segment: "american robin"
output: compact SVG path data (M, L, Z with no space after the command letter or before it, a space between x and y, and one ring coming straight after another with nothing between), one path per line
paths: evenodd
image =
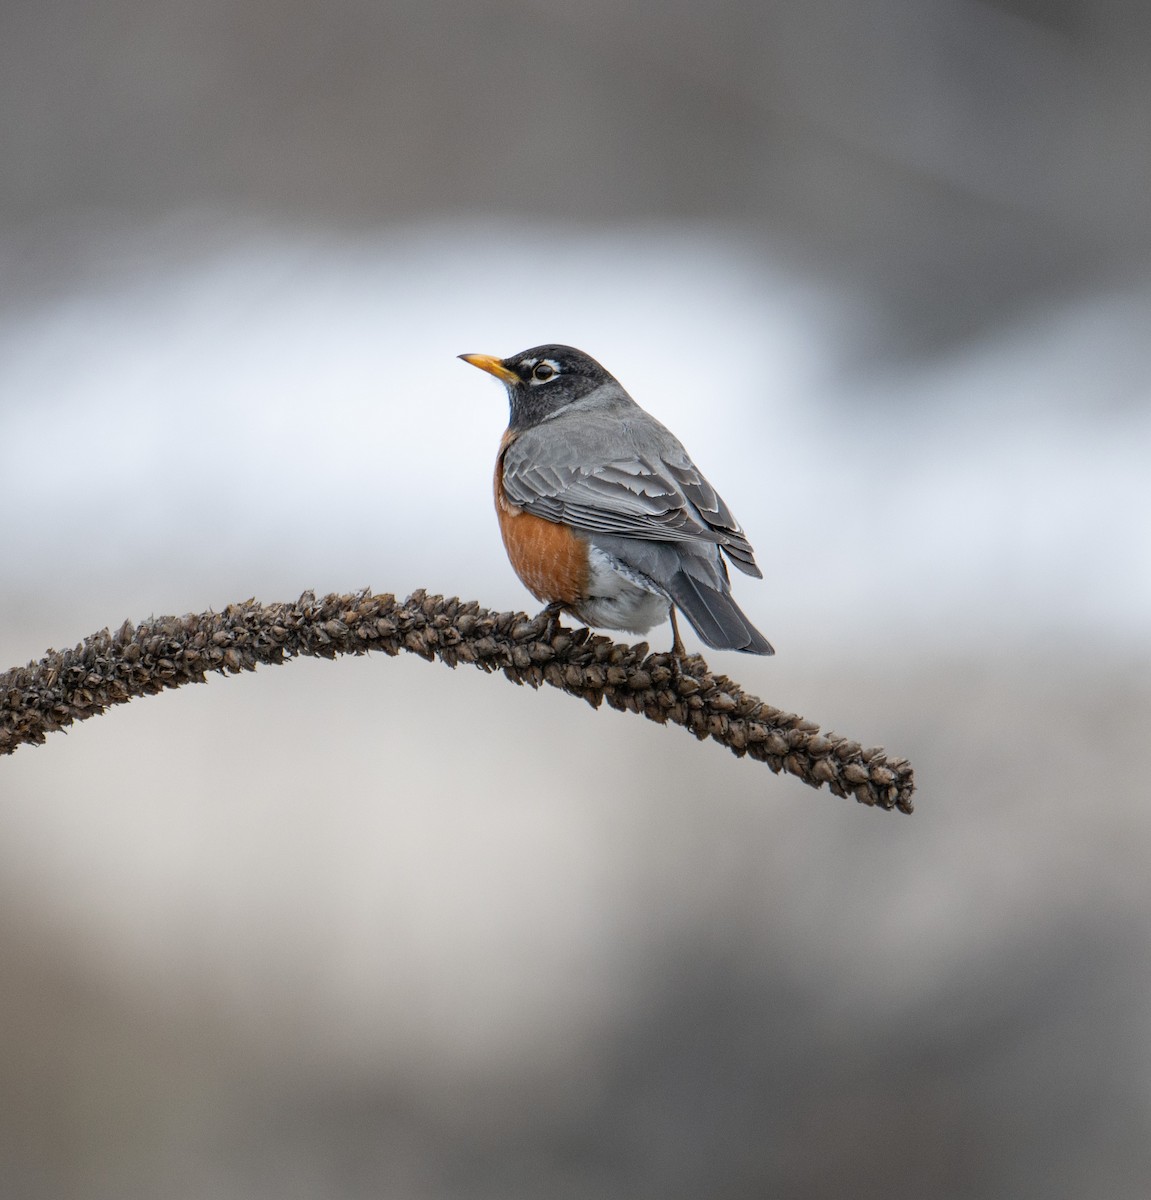
M684 657L674 610L679 609L708 647L771 655L774 648L750 623L732 598L724 554L744 573L761 578L750 544L732 514L671 432L634 402L618 381L590 356L566 345L543 345L506 359L476 353L459 356L507 385L511 418L500 444L494 479L495 502L502 536L512 566L528 590L554 615L566 611L585 624L642 634L668 618L673 623L673 654Z

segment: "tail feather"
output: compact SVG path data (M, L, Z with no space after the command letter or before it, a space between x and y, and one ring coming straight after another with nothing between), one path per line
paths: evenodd
M676 606L686 617L705 644L714 649L727 649L763 655L774 655L774 648L748 620L729 593L709 585L680 569L672 577L667 587L668 593Z
M730 594L727 568L716 545L649 541L615 535L597 534L590 538L592 544L648 585L668 598L684 615L707 646L716 649L728 649L763 655L774 655L773 647L750 623ZM736 558L735 565L749 573L748 564Z

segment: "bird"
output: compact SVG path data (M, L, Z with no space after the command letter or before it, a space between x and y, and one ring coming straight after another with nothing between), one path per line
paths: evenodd
M591 356L570 346L548 343L505 358L473 353L458 356L506 384L511 417L499 445L494 478L495 505L504 545L513 569L552 620L565 612L586 625L640 634L670 619L675 660L686 658L675 613L681 612L707 647L770 656L775 650L733 600L725 557L743 573L762 579L750 543L732 513L671 432L633 400L618 381Z

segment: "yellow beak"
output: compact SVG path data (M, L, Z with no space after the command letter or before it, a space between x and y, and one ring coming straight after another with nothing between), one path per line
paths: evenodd
M462 354L457 356L472 365L496 377L506 384L517 384L521 382L518 376L512 371L505 367L500 359L493 356L482 354Z

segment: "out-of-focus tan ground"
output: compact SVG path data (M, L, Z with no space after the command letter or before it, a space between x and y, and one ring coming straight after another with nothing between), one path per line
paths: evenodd
M919 809L911 818L865 810L667 729L462 670L386 658L293 664L137 702L5 760L1 853L6 1191L19 1196L249 1196L744 1195L766 1181L800 1195L991 1196L1004 1178L1022 1180L1020 1194L1138 1196L1144 1176L1149 987L1147 861L1151 835L1140 747L1151 713L1145 665L1094 659L1078 646L1075 665L1004 647L988 657L924 659L911 672L822 660L772 681L773 664L734 660L769 699L913 757L920 777Z

